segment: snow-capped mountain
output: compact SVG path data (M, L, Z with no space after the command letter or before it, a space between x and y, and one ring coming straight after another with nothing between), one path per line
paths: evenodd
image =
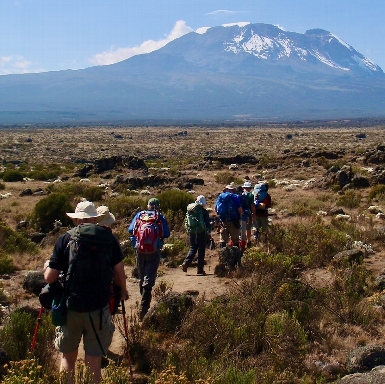
M115 64L75 71L64 71L35 74L0 76L0 123L51 122L84 122L160 120L234 120L241 119L253 121L270 120L337 118L385 116L385 76L381 68L335 35L322 29L312 29L303 34L285 31L278 27L266 24L237 23L218 27L202 28L178 38L160 49L148 54L136 56Z
M224 50L235 54L239 54L243 52L247 53L259 59L270 61L281 61L285 63L299 61L311 64L319 62L327 66L344 71L352 71L361 69L369 73L382 73L381 68L338 37L327 31L320 29L315 29L309 30L304 34L300 34L291 32L287 32L277 27L269 25L257 24L242 23L234 25L224 25L238 29L230 40L224 42ZM209 29L199 29L196 33L207 33Z

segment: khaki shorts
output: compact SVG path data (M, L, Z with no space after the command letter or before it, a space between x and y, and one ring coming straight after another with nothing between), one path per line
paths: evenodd
M102 316L100 316L100 310L89 312L78 312L67 310L67 322L64 326L56 327L55 348L63 353L70 353L78 349L82 335L85 353L90 356L98 357L104 355L95 334L96 331L103 349L104 353L106 353L112 341L112 337L115 329L111 321L111 316L108 305L102 312ZM90 318L90 314L95 328L94 332ZM100 321L101 323L101 331L100 328Z
M236 228L232 222L224 222L223 225L224 225L220 233L220 242L227 243L230 237L233 241L233 243L238 243L239 241L240 232L240 228Z

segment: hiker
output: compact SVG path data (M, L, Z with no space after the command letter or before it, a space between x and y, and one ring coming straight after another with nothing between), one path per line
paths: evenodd
M205 248L206 250L207 239L211 234L211 225L208 211L205 208L206 204L206 200L203 195L199 195L194 203L188 204L186 213L185 226L189 236L190 248L188 254L181 266L183 272L187 272L188 267L190 266L197 252L198 253L197 266L197 275L206 275L204 268Z
M128 299L122 252L117 238L113 236L110 228L96 225L99 215L94 204L85 200L77 204L75 212L66 214L73 220L75 227L59 237L55 244L51 258L45 262L44 278L47 283L51 284L59 280L61 271L64 277L64 295L66 308L66 317L65 324L56 327L55 347L62 353L60 371L67 371L67 383L73 383L79 344L82 337L85 353L85 363L89 367L94 383L99 383L101 376L101 361L111 343L114 330L109 305L111 280L121 287L121 294L120 301Z
M272 203L271 197L268 191L268 183L255 184L253 193L255 200L255 218L254 225L256 229L255 236L257 240L260 233L266 234L268 227L268 208L270 208Z
M251 234L252 236L251 230L253 221L253 217L255 217L255 209L254 196L252 192L251 193L252 186L251 182L245 181L241 188L242 191L241 194L243 213L241 220L241 232L240 249L244 250L246 247L249 248L251 247Z
M115 216L110 212L108 207L104 205L97 207L97 211L98 215L100 215L97 220L97 224L99 225L103 225L109 227L111 227L115 222Z
M150 198L147 205L147 210L138 212L129 225L128 230L131 236L130 240L136 250L137 256L137 265L139 276L139 284L141 299L139 315L141 321L149 310L152 296L152 289L155 284L156 277L161 255L161 250L164 238L168 238L170 235L168 224L165 218L160 212L160 201L156 198Z
M224 248L231 237L232 246L239 246L240 224L240 218L243 214L243 211L240 196L235 193L235 186L233 182L225 187L224 192L220 193L215 204L215 210L220 218L222 226L220 232L219 247Z

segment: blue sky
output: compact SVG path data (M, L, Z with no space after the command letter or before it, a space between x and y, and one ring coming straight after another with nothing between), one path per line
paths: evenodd
M311 28L322 28L335 34L381 67L385 72L385 51L384 47L385 27L385 0L379 0L170 0L0 0L0 75L70 69L79 69L96 65L110 64L128 58L135 54L146 53L165 45L168 41L201 27L214 26L236 22L264 23L277 25L288 31L302 33Z

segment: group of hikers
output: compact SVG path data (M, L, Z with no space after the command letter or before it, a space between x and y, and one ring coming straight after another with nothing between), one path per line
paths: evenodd
M115 221L115 217L106 206L96 207L92 202L84 200L77 205L75 211L66 214L73 220L74 227L59 237L55 244L51 257L44 265L44 278L48 287L61 287L55 294L51 304L53 324L56 325L55 348L62 353L60 371L67 371L67 383L73 383L79 345L82 338L85 352L85 363L89 368L95 384L101 380L101 363L111 343L114 330L112 316L119 302L124 309L124 302L129 298L123 261L124 257L117 238L112 232L111 227ZM224 248L227 244L237 247L242 251L251 245L252 228L255 228L255 235L260 231L266 231L268 223L268 209L271 205L271 198L268 192L268 184L262 183L253 188L250 181L246 180L242 186L237 187L232 183L226 186L217 198L214 209L218 216L219 246ZM166 219L160 211L160 201L156 198L149 198L146 209L136 214L128 227L131 243L136 251L136 255L141 299L138 317L141 321L149 310L164 240L170 236L170 230ZM181 266L185 273L197 254L197 275L204 275L205 251L207 244L213 245L212 232L214 221L210 219L205 196L199 195L194 202L188 205L184 224L189 237L190 246L189 251Z

